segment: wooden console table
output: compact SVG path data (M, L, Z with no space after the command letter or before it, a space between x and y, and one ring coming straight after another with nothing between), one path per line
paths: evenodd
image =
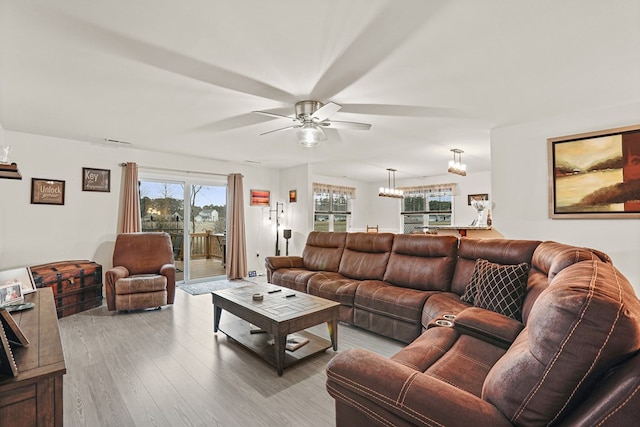
M19 374L15 377L0 376L0 424L14 427L31 426L63 426L63 376L66 372L64 356L58 326L58 320L51 288L43 288L25 296L25 301L35 303L34 308L11 314L29 341L28 347L11 346Z
M490 230L493 228L490 226L458 226L452 225L450 226L429 226L428 228L432 230L455 230L463 237L467 235L467 231L472 230Z

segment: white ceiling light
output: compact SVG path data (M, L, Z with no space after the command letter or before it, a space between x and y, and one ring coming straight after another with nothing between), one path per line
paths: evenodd
M299 144L306 148L314 147L320 144L320 142L326 140L326 136L322 129L316 124L312 122L306 122L301 126L300 126L297 132L298 140Z
M403 198L403 191L395 188L395 175L396 169L388 168L388 187L380 187L379 192L379 196L384 197L399 198ZM393 186L391 176L393 173Z
M450 150L454 153L453 156L453 160L450 160L448 164L448 172L459 175L466 176L466 164L462 164L461 155L464 151L460 149L455 148Z

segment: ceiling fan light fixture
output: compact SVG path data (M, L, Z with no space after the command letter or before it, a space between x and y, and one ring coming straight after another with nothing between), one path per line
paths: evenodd
M326 140L326 136L322 129L318 127L315 123L307 122L300 126L297 132L298 136L298 143L304 147L309 148L314 147L320 144L320 142Z

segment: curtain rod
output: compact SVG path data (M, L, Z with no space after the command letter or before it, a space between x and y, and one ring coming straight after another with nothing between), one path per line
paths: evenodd
M218 176L228 177L230 174L213 173L209 172L191 171L176 169L158 167L144 166L138 165L139 168L144 169L163 171L172 172L176 172L190 174L198 174ZM124 167L128 164L123 162L123 163L118 164L122 167Z

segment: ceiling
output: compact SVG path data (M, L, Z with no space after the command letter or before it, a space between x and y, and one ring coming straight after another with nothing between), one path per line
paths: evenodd
M398 179L445 174L452 148L462 148L469 172L490 170L490 132L493 128L574 112L628 104L640 101L640 0L518 0L456 0L438 1L416 0L233 0L133 0L0 0L0 122L4 129L96 143L109 139L128 141L136 148L236 162L259 162L263 167L282 168L313 162L315 173L372 182L386 180L386 168L396 168ZM372 123L371 131L327 130L328 140L313 149L299 146L293 131L259 135L289 123L253 113L254 109L292 115L294 102L307 99L340 103L344 107L330 118L336 120Z

